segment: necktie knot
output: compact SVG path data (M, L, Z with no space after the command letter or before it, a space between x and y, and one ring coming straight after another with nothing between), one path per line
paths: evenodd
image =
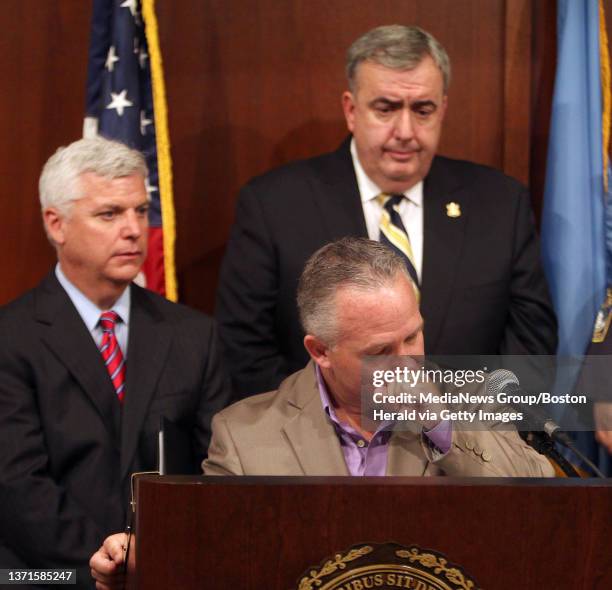
M398 194L390 195L385 193L381 193L377 198L379 204L383 207L389 212L397 207L405 197L403 194Z
M119 319L119 317L117 313L113 311L106 311L101 314L99 322L103 332L114 332L115 326Z
M405 198L403 194L393 194L395 195L391 195L387 202L387 207L392 207L394 208L400 204L404 198Z

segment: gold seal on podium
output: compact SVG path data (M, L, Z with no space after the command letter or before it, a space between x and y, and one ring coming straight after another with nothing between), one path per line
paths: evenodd
M478 584L467 575L462 568L449 562L445 556L434 550L423 550L416 546L405 547L394 543L370 544L365 543L355 546L346 551L325 559L318 566L310 568L300 579L296 590L364 590L368 589L389 590L393 589L428 590L478 590Z

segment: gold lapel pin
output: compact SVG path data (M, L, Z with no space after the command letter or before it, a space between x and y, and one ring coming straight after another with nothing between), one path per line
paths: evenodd
M459 204L454 202L450 202L446 204L446 212L448 217L453 218L457 218L461 216L461 209Z

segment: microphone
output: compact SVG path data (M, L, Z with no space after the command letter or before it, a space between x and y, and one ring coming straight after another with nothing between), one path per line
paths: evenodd
M551 418L537 409L527 404L519 402L510 404L516 409L524 413L529 418L525 423L535 430L543 432L553 441L558 442L573 452L595 473L597 477L604 478L604 474L575 446L571 437L561 430L559 425ZM497 369L488 375L486 389L487 394L496 396L501 392L511 395L527 395L520 387L519 380L513 372L506 369ZM548 449L541 441L537 441L544 454L550 454L566 474L572 477L577 475L575 470L554 448L551 442ZM576 475L572 475L572 470Z
M569 436L561 430L559 425L551 418L532 406L518 402L512 402L511 406L520 411L529 419L524 423L529 427L528 430L536 430L545 432L548 436L564 445L572 444L572 442ZM519 381L515 374L511 371L506 369L497 369L489 374L487 379L486 392L491 395L496 396L501 393L505 393L508 395L527 395L520 387Z

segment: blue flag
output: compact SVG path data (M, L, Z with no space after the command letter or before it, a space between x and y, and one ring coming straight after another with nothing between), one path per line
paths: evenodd
M564 357L585 355L591 341L596 317L605 299L607 287L611 279L606 272L606 197L604 185L604 164L600 46L600 9L597 0L558 0L557 41L557 67L553 100L542 224L543 261L558 319L559 331L558 354ZM579 363L571 367L561 367L558 385L565 389L574 385L579 371ZM598 451L591 433L578 433L579 446L597 461Z
M544 266L558 318L560 355L584 355L591 338L595 317L604 299L606 286L602 136L602 108L599 49L599 21L598 2L591 0L558 0L558 59L553 101L542 225L542 245Z

